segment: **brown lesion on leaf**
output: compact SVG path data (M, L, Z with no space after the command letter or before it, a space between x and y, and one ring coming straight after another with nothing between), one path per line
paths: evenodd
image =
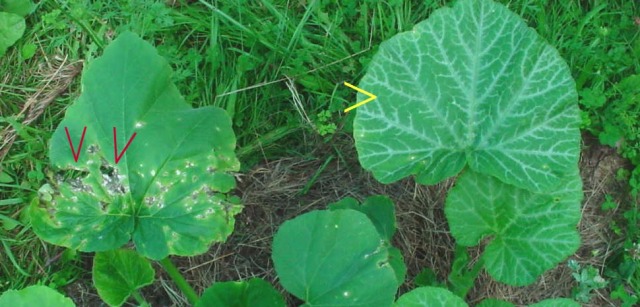
M100 168L102 172L102 184L108 193L112 195L123 194L128 194L128 184L125 183L126 177L125 175L120 175L117 169L109 165Z
M84 183L84 181L80 178L74 178L72 179L67 181L67 182L74 192L79 193L83 192L88 193L94 193L93 188L89 185Z
M95 144L90 144L87 149L87 153L92 154L94 154L100 151L100 147L99 146Z
M144 202L147 206L151 206L157 203L158 199L157 197L153 196L149 196L144 198Z

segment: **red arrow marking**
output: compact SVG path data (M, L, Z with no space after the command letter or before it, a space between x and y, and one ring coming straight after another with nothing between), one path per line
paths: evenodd
M135 137L137 133L135 131L129 140L128 141L121 153L118 156L117 144L116 131L116 127L113 127L114 147L114 151L115 163L117 164L124 154Z
M70 135L68 128L69 127L65 127L65 130L66 134L72 153L75 162L77 163L78 161L86 131L87 127L85 126L84 126L77 152L75 151Z

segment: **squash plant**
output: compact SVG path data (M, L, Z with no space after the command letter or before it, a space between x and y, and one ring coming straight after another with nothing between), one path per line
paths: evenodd
M93 61L83 73L81 96L67 109L65 117L52 135L49 154L51 165L58 169L75 170L73 178L53 183L53 197L32 204L30 213L34 231L43 239L51 243L87 252L98 252L94 262L94 281L100 290L101 285L128 286L106 300L109 304L119 305L139 287L153 281L153 273L149 274L150 266L145 265L146 258L159 261L192 300L196 299L195 293L179 275L167 257L171 255L191 256L205 252L211 243L224 241L233 230L234 218L241 208L236 199L225 194L234 188L235 180L231 172L239 170L239 162L235 155L235 138L229 118L224 110L214 107L193 108L186 103L171 80L171 69L154 47L131 33L123 33L106 48L103 56ZM137 253L112 252L130 242ZM133 269L146 273L137 275L130 270L131 278L120 273ZM113 279L110 273L121 274Z
M0 58L4 55L9 47L11 47L16 41L22 37L26 29L26 25L24 17L31 13L35 8L34 3L29 0L0 0Z
M418 183L433 184L454 176L457 182L446 198L445 212L453 235L459 246L447 289L425 285L396 298L397 289L405 280L406 269L400 251L390 244L396 229L394 204L384 196L369 197L362 204L348 198L329 206L328 210L312 211L285 222L274 237L272 259L282 287L309 306L465 306L464 298L482 268L498 281L514 285L527 285L575 251L580 243L576 225L580 217L581 183L577 166L580 141L575 85L562 58L516 15L494 1L459 0L453 7L440 9L409 32L399 34L382 44L359 86L377 94L377 100L358 109L353 129L360 163L386 184L414 174ZM54 181L29 208L35 233L50 243L94 253L93 279L100 295L109 305L122 305L130 296L147 305L138 289L153 282L154 272L149 260L157 260L195 306L284 306L284 300L271 285L261 279L215 283L199 297L167 257L171 255L190 256L205 252L211 243L224 241L233 229L234 217L242 208L234 198L226 195L236 185L231 173L239 169L230 119L223 110L213 107L193 109L183 99L170 79L171 69L150 44L130 33L123 33L107 47L102 57L91 62L82 77L82 92L54 133L50 145L51 165L57 169L72 170L70 179ZM470 270L466 249L481 243L487 241L481 260ZM534 306L576 306L571 300L558 299L542 301ZM501 300L485 300L481 306L512 306Z
M365 169L372 171L376 179L386 184L413 175L419 184L435 184L453 176L456 182L446 198L445 211L452 235L460 246L457 258L463 258L467 247L476 246L488 238L482 258L471 271L451 276L449 281L456 294L464 297L482 267L497 281L518 286L527 285L577 250L580 240L576 227L579 220L582 194L578 165L580 147L579 118L576 89L568 67L555 49L544 41L515 14L502 5L490 1L460 0L451 8L442 8L408 32L397 35L380 46L359 86L377 95L378 99L358 109L354 124L354 133L359 160Z

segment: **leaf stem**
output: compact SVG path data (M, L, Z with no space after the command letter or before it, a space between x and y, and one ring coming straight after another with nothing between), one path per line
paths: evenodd
M191 305L195 305L195 303L200 299L195 291L171 261L168 256L167 257L159 261L159 262L165 270L176 285L182 292L184 294Z
M141 307L147 307L151 306L149 304L140 293L139 291L133 291L132 295L136 301L140 304Z

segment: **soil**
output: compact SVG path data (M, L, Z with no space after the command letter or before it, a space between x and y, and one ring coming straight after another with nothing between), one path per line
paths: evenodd
M245 208L236 218L235 231L225 243L213 245L207 253L194 257L172 258L199 294L213 282L240 280L255 277L265 278L280 290L270 256L270 246L275 230L285 221L310 210L326 208L327 204L348 196L362 200L371 195L386 194L395 202L398 228L393 244L402 250L408 270L406 282L400 289L400 294L414 288L412 280L425 266L433 269L441 280L445 280L450 270L454 247L454 242L449 233L443 210L444 199L454 180L448 180L435 186L422 186L409 179L383 186L359 166L354 147L341 148L342 157L333 159L320 174L306 194L300 193L323 164L326 159L285 158L260 164L244 174L237 174L238 183L237 194L242 198ZM583 216L579 226L583 245L571 258L584 265L589 264L602 270L616 240L608 229L616 211L603 212L600 208L606 194L613 195L615 200L624 201L624 184L615 180L616 170L629 165L612 148L601 146L592 136L584 135L583 151L580 164L584 187ZM526 287L511 287L493 281L483 272L466 300L473 305L488 297L508 300L516 304L531 304L547 298L570 297L572 288L576 285L569 269L565 261L539 278L536 283ZM156 266L157 280L153 285L145 288L143 293L154 306L183 306L187 303L162 269ZM91 283L91 278L88 274L67 288L67 292L79 306L98 306L102 305ZM606 292L598 292L588 306L614 306ZM328 157L331 151L320 149L313 154L317 157ZM90 271L92 254L85 254L84 264ZM287 295L289 305L299 305L300 301ZM353 140L341 140L342 144L353 144Z

